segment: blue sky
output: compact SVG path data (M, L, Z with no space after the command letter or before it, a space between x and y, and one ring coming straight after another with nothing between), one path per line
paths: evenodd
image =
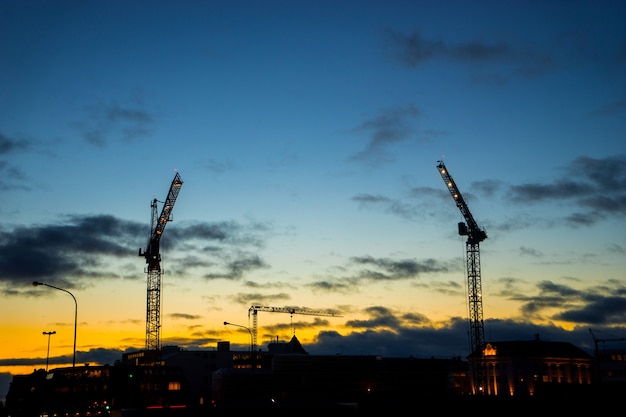
M437 170L437 161L443 158L479 225L489 234L480 247L486 340L543 339L571 342L586 350L594 348L589 328L600 338L626 337L626 3L619 1L389 1L272 1L186 2L0 1L0 185L2 189L0 259L0 372L5 378L21 364L27 373L45 362L47 340L41 331L58 331L51 339L51 363L66 364L71 353L73 306L65 294L30 285L34 279L70 290L79 302L78 361L107 363L145 344L146 263L136 254L148 241L151 199L164 200L175 171L185 181L163 238L162 343L210 349L223 339L245 347L248 334L222 325L225 320L247 326L250 305L287 306L338 312L339 318L259 314L259 346L276 338L287 341L294 332L310 353L380 354L390 356L465 356L469 351L464 238L457 235L457 223L463 220Z

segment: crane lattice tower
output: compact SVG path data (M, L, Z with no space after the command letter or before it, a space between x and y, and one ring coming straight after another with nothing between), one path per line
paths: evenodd
M480 243L487 238L486 232L479 227L449 172L442 161L438 161L437 168L456 204L464 218L465 222L458 222L458 235L467 236L466 245L466 266L468 289L470 340L472 354L478 359L472 370L473 385L474 393L482 393L485 386L486 370L483 348L485 343L482 298L482 291L480 257Z
M161 347L160 342L161 314L161 292L162 276L160 246L160 242L164 229L168 222L172 220L172 211L183 182L178 172L177 172L171 184L167 198L163 205L160 215L158 215L158 200L154 199L151 204L152 213L151 218L151 231L145 251L139 250L139 256L144 256L147 264L147 297L146 320L146 332L145 349L159 351Z

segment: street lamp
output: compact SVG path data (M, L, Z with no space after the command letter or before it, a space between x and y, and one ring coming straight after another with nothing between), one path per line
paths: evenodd
M41 285L56 289L68 293L73 299L75 304L74 327L74 337L73 354L73 358L72 367L75 367L76 359L76 344L77 322L77 302L75 296L69 291L52 285L41 282L34 281L32 286L39 286Z
M224 325L229 325L238 327L246 329L249 332L250 336L250 354L251 368L253 368L253 354L254 356L253 347L253 336L252 332L249 327L224 321Z
M46 373L48 370L49 359L50 341L50 336L57 333L55 332L57 331L45 332L44 330L43 334L48 336L47 354L46 359Z

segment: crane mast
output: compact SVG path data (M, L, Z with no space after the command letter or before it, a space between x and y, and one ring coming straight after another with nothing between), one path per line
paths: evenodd
M458 222L458 235L467 236L466 247L466 263L468 286L470 341L473 355L477 355L478 362L473 370L474 389L482 390L485 386L486 369L483 348L485 343L484 334L484 326L482 300L482 290L480 260L480 243L487 238L486 232L479 227L449 172L442 161L438 161L437 168L456 204L464 218L465 222Z
M145 251L139 250L139 256L144 256L147 264L147 297L146 320L146 349L158 351L160 348L161 294L162 272L161 268L160 241L165 227L170 220L172 211L181 187L183 183L178 172L177 172L171 184L167 198L162 208L160 215L158 213L158 200L154 199L151 204L151 231Z
M253 342L253 349L255 349L257 344L257 334L258 322L257 313L260 311L282 313L288 313L293 316L293 314L298 314L320 316L327 316L342 317L332 312L328 311L311 310L302 308L286 307L250 306L248 313L248 319L249 321L252 314L253 324L252 336Z

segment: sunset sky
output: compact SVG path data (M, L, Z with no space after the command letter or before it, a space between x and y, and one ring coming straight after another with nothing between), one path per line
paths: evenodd
M248 309L254 305L334 311L337 317L258 312L258 347L265 350L270 340L288 341L295 334L309 354L373 354L386 356L465 357L469 352L465 238L456 232L463 219L435 166L442 157L477 221L489 237L480 245L486 341L543 339L570 342L591 353L594 346L590 328L598 339L626 338L626 1L183 1L42 1L0 0L0 214L0 399L13 375L45 367L49 330L51 368L72 364L75 304L69 294L31 283L38 280L71 292L77 300L77 364L111 364L125 352L144 348L146 332L146 262L137 253L147 247L152 199L164 201L176 171L184 183L162 238L161 343L192 349L214 349L221 340L245 350L250 340L246 329L222 325L226 321L249 327Z

